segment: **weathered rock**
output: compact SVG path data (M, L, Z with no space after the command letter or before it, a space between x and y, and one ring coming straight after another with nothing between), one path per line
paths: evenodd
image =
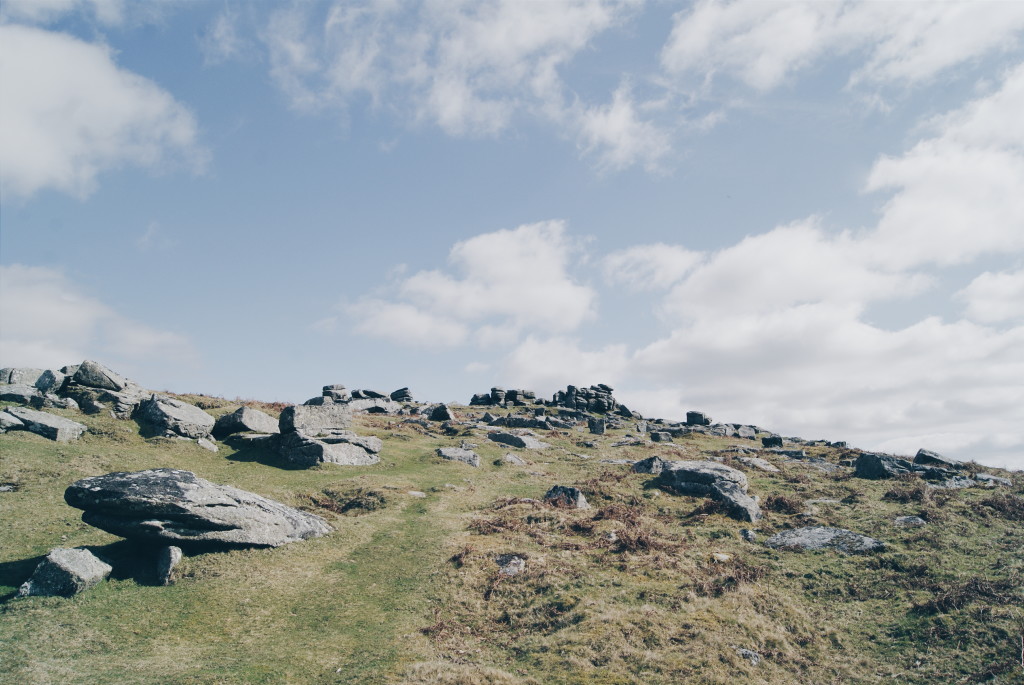
M931 486L942 489L963 489L977 486L978 482L970 478L963 476L953 476Z
M0 414L0 433L1 433L11 430L22 430L26 428L26 424L8 411L2 411Z
M747 492L747 480L745 474L738 470L716 462L708 461L672 461L663 463L663 469L658 478L658 483L682 494L700 495L709 496L726 504L732 517L742 520L753 522L760 519L761 513L758 504Z
M849 554L877 552L885 548L885 543L873 538L844 529L828 527L806 527L779 532L764 542L766 546L777 549L817 550L830 549Z
M552 506L561 508L582 509L589 509L590 506L582 492L578 488L556 485L549 489L544 498L544 502Z
M512 554L503 554L496 557L495 561L499 568L499 574L506 576L513 576L517 575L525 570L526 560L520 556Z
M15 402L22 404L28 404L34 399L43 395L39 390L32 385L17 383L19 384L0 385L0 400L4 401Z
M141 420L164 432L165 435L174 435L191 438L208 438L215 425L215 419L204 411L195 406L176 399L156 394L153 394L150 399L141 405L139 415Z
M894 519L894 524L898 527L921 527L927 525L927 522L923 519L917 516L911 516L899 516Z
M606 428L606 421L602 419L593 418L588 420L588 428L591 434L600 435L605 434Z
M65 396L74 399L85 413L94 414L109 409L111 415L118 419L127 420L133 417L137 409L143 401L148 400L152 394L140 387L130 382L125 389L118 391L89 387L71 383L62 391Z
M42 562L37 566L30 579L19 588L19 596L60 596L69 597L89 589L100 583L110 575L112 567L99 559L89 550L82 548L57 548L52 550Z
M38 409L53 408L73 410L79 410L79 405L75 400L69 397L63 398L53 393L47 393L34 397L30 400L30 405L34 408Z
M753 666L757 666L761 662L762 656L758 652L743 648L736 649L736 654L740 657L746 660Z
M745 541L750 542L755 542L757 538L757 534L755 531L748 529L740 529L740 535Z
M656 475L661 474L665 466L668 462L655 455L646 459L634 463L631 470L636 473L643 473Z
M380 463L378 454L382 447L382 442L379 438L359 436L352 431L339 429L328 431L322 431L317 438L298 432L284 433L275 440L278 454L290 464L306 468L323 463L354 466Z
M933 466L937 466L948 469L961 469L966 466L961 461L941 455L935 452L925 449L920 449L915 456L913 460L914 464Z
M763 471L776 473L780 470L769 462L761 458L740 456L735 459L743 464L756 468Z
M699 411L687 411L686 424L693 426L709 426L712 422L711 417L704 413Z
M330 384L322 387L322 396L331 398L332 401L346 401L351 398L350 394L344 385L340 384Z
M870 453L862 453L856 458L854 475L859 478L872 479L882 479L917 472L911 462L893 456Z
M82 363L74 374L73 381L80 385L95 388L116 391L121 391L127 388L129 384L128 380L103 365L91 360L87 360Z
M413 402L413 395L408 387L403 387L389 394L390 399L397 402Z
M158 584L164 586L172 585L174 581L174 571L182 559L183 553L180 547L174 546L168 546L161 549L158 554L156 575Z
M669 442L673 442L671 434L667 432L663 431L650 431L648 435L653 442L665 443Z
M529 449L544 449L550 447L550 445L541 441L538 438L525 432L519 434L504 432L492 432L487 435L490 440L514 447Z
M451 447L437 448L437 454L444 459L454 461L462 462L474 467L479 467L480 463L480 457L473 450Z
M22 407L9 407L3 412L12 416L23 424L25 429L57 442L67 442L78 439L87 430L86 426L66 418L45 412L38 411Z
M327 431L350 428L353 418L353 410L345 404L328 403L320 406L310 405L302 405L287 407L282 411L279 420L279 429L281 433L298 432L313 437Z
M450 409L445 404L438 404L432 407L431 407L427 415L427 418L432 421L440 422L453 420L454 417Z
M57 393L63 386L68 376L58 371L50 370L45 370L34 383L35 387L43 393Z
M529 465L527 461L518 456L513 453L507 453L502 456L500 461L504 463L519 466L524 466Z
M196 441L198 446L211 452L215 453L219 452L219 447L212 441L206 438L198 438Z
M45 369L22 367L18 368L12 367L7 367L0 370L0 384L28 385L34 387L41 376L45 373Z
M364 412L374 414L396 414L402 410L402 405L388 398L367 398L351 399L345 405L352 411Z
M781 436L765 436L761 439L763 448L783 448L783 440Z
M1011 487L1014 483L1009 479L985 473L976 473L973 477L974 480L980 482L978 483L985 487L993 487L1000 486Z
M214 436L221 438L232 434L244 432L265 433L279 433L279 422L267 414L251 407L243 406L233 412L217 419L212 432Z
M163 468L130 473L120 472L82 479L65 490L65 502L84 511L82 518L85 523L122 537L163 542L191 548L274 547L327 534L331 530L323 519L249 492L207 481L188 471Z

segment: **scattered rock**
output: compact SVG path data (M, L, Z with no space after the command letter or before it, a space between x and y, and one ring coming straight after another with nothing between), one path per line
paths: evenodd
M3 412L22 424L25 429L57 442L67 442L78 439L87 430L86 426L66 418L45 412L38 411L22 407L9 407ZM6 419L4 424L7 431L18 427L14 421Z
M140 407L140 419L163 431L165 435L171 436L175 435L190 438L208 438L216 422L214 418L199 408L179 400L157 394L153 394L150 399Z
M757 538L757 535L755 531L748 529L740 529L740 535L745 541L750 542L755 542Z
M443 404L439 404L432 407L428 412L427 417L429 420L438 422L451 421L455 418L449 408Z
M45 369L31 368L26 367L18 368L7 367L0 369L0 384L25 385L34 387L41 376L45 373Z
M963 489L977 486L978 482L970 478L963 476L953 476L930 486L941 489Z
M778 468L769 462L761 458L740 456L735 459L741 463L758 469L766 472L770 472L774 473L779 472Z
M166 586L173 584L175 577L174 571L182 559L183 555L181 548L174 546L168 546L161 549L158 554L157 565L157 581L159 585Z
M418 498L426 498L427 496L425 492L419 491L411 490L406 493L410 496Z
M603 419L593 418L588 420L588 428L591 434L598 435L604 435L606 428L606 421Z
M502 456L500 461L504 463L519 466L525 466L530 463L513 453L507 453Z
M516 434L508 432L492 432L488 434L488 438L493 441L515 447L529 449L544 449L550 447L550 445L541 441L537 438L527 432L520 434Z
M856 458L854 475L859 478L872 479L882 479L912 473L916 471L912 463L906 460L891 456L871 453L862 453Z
M544 502L552 506L561 508L580 509L589 509L590 506L582 492L578 488L557 485L550 488L544 497Z
M476 467L480 467L480 456L471 450L452 447L437 448L437 454L444 459L454 461L458 461Z
M636 473L643 473L656 475L661 474L668 462L655 455L646 459L634 463L631 470Z
M211 452L215 453L219 452L219 447L215 443L210 440L206 438L198 438L197 441L198 446Z
M771 548L778 549L811 550L831 549L848 554L875 552L884 549L885 544L873 538L844 529L828 527L807 527L783 531L765 541L765 545Z
M503 554L496 557L495 561L499 567L499 574L506 576L513 576L517 575L525 570L526 560L520 556L512 554Z
M343 402L349 400L351 396L346 387L342 384L330 384L322 387L322 396L330 398L333 401Z
M31 385L23 384L12 384L8 385L0 385L0 400L4 401L15 402L22 404L28 404L34 399L42 396L38 389Z
M736 654L747 661L753 666L758 666L762 659L762 656L757 652L744 648L736 649Z
M927 522L923 519L917 516L900 516L895 518L894 523L898 527L903 527L907 528L912 527L919 527L927 525Z
M408 387L403 387L389 394L390 399L397 402L413 402L413 395Z
M763 448L783 448L783 441L782 437L773 435L764 437L761 439Z
M228 435L245 432L269 434L279 432L279 421L259 410L246 406L242 406L232 413L222 416L216 420L212 433L215 437L222 438Z
M686 424L692 426L709 426L712 422L711 417L700 411L688 411L686 417Z
M757 502L747 494L747 480L745 474L738 470L713 461L672 461L663 463L663 469L658 478L658 483L682 494L709 496L724 503L729 507L730 515L737 519L752 522L760 519L761 513Z
M994 487L999 486L1012 487L1013 484L1011 480L1006 478L1000 477L985 473L977 473L972 477L984 487Z
M711 554L711 560L715 563L727 563L733 559L733 555L726 553L716 552Z
M99 559L89 550L82 548L56 548L50 552L34 571L30 579L19 588L19 596L59 596L70 597L96 586L110 575L112 567Z
M915 464L934 466L950 469L961 469L965 466L961 461L941 455L935 452L925 449L920 449L914 457L913 462Z
M82 518L85 523L126 538L171 543L185 547L210 548L274 547L327 534L331 529L320 517L288 507L278 502L233 487L213 484L187 471L163 468L136 472L119 472L78 480L65 491L65 502L84 511Z
M671 434L667 432L661 431L650 431L649 434L650 439L654 442L664 443L673 442Z
M382 448L382 441L374 437L362 437L351 431L343 429L322 430L316 438L300 432L291 432L282 434L275 439L278 454L286 461L293 465L307 468L322 463L353 466L379 464L379 453Z
M129 381L115 372L95 361L85 360L75 372L72 380L79 385L118 392L126 389L129 385Z

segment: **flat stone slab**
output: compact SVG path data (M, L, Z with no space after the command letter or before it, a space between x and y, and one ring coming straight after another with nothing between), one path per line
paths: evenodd
M10 407L3 411L23 423L25 429L57 442L67 442L78 439L88 428L84 425L76 422L53 414L21 407Z
M223 548L274 547L327 534L331 529L322 518L287 506L256 494L228 486L214 484L187 471L163 468L136 472L118 472L78 480L65 491L65 502L84 511L82 518L85 523L122 537L195 548Z
M441 458L452 461L456 461L464 463L474 467L479 467L480 463L480 456L471 450L453 447L445 447L443 448L438 448L436 452Z
M89 589L106 579L112 571L112 567L99 559L89 550L81 548L56 548L37 566L30 579L19 588L19 596L60 596L69 597Z
M886 544L873 538L844 529L828 527L805 527L781 532L769 538L764 544L772 549L813 550L831 549L842 553L851 554L869 553L883 550Z
M23 404L28 404L35 398L39 397L43 394L34 386L25 384L12 384L8 385L0 385L0 400L4 401L17 402Z
M541 441L535 437L527 434L517 434L505 432L492 432L488 434L488 438L493 441L515 447L527 449L544 449L550 447L550 445Z
M353 419L353 410L345 404L334 402L321 405L301 405L285 408L280 415L279 424L280 433L297 432L314 437L326 431L337 429L346 429L350 427Z
M240 433L257 433L270 434L279 432L279 424L278 420L263 412L247 406L243 406L235 411L220 417L216 422L212 431L213 435L219 438L229 435Z

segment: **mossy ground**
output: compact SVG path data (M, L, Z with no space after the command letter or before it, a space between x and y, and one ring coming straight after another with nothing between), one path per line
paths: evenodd
M740 539L742 524L724 516L705 500L663 493L647 477L602 459L702 458L744 441L692 435L667 444L613 447L625 429L599 437L568 430L541 435L553 448L535 453L490 443L479 429L451 437L395 417L363 416L355 430L385 440L380 465L283 469L272 453L221 446L216 455L184 441L142 437L135 422L66 413L91 429L79 442L60 445L21 431L0 436L0 481L18 488L0 495L0 683L723 683L1024 682L1021 652L1024 633L1024 521L1021 473L1009 489L932 492L915 481L868 481L852 478L847 469L828 474L802 461L777 461L779 474L746 468L752 494L761 495L767 517L756 525L761 538L788 527L823 524L848 528L887 541L887 551L869 556L774 551ZM314 511L337 529L330 536L270 550L235 551L186 557L175 586L155 587L151 553L84 524L61 497L68 484L87 475L170 466ZM117 562L114 579L72 599L14 597L17 588L51 547L85 545ZM521 500L540 497L554 483L582 488L594 508L570 512ZM483 461L479 470L435 457L434 449L474 441ZM514 552L528 559L524 574L500 577L494 557ZM190 395L217 416L238 404ZM929 523L921 529L894 527L898 515L919 515ZM533 462L526 467L496 464L510 450ZM811 449L833 463L844 456L838 449ZM736 652L741 647L764 657L756 667Z

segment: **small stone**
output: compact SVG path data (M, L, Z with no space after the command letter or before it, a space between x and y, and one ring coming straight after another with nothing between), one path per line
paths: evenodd
M765 436L761 439L763 448L783 448L783 440L781 436Z
M711 559L716 563L726 563L732 560L733 556L727 553L716 552L711 554Z
M524 466L529 465L527 461L518 456L513 453L506 453L501 457L501 462L508 464L519 466Z
M174 570L182 559L183 554L181 549L176 546L167 546L160 550L157 563L157 580L160 585L167 586L173 584L175 578Z
M740 535L745 541L750 542L755 542L757 538L757 535L755 531L748 529L740 529Z
M755 651L743 648L741 648L736 650L737 655L746 660L749 661L752 666L757 666L762 659L761 655Z
M543 500L549 505L561 508L582 509L589 509L590 506L582 492L578 488L556 485L551 488L545 495Z
M420 498L424 498L427 496L425 492L412 490L407 492L408 495L413 497Z
M112 567L99 559L87 549L79 548L56 548L37 566L31 578L20 587L18 596L62 596L69 597L89 589L106 579L112 571Z
M927 525L927 522L923 519L917 516L900 516L895 518L894 523L897 527L921 527Z
M202 448L215 453L219 452L219 447L213 442L208 439L204 438L197 438L197 444Z
M1013 484L1011 480L1006 478L1000 477L985 473L977 473L972 477L984 487L993 487L1000 486L1011 487Z
M522 556L511 554L503 554L498 556L495 560L499 567L499 574L506 576L513 576L517 575L525 570L526 561Z
M442 458L448 460L461 462L474 467L479 467L480 463L480 457L474 452L470 450L452 447L446 447L444 448L438 448L435 452Z

